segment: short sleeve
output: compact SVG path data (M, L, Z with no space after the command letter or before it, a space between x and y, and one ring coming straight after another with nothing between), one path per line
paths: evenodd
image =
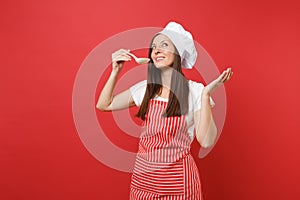
M135 106L140 106L143 100L144 96L146 90L147 82L146 80L139 82L134 85L131 87L130 88L130 92L134 101L134 103L137 105Z
M201 83L196 82L192 81L189 81L189 87L192 97L193 101L192 101L193 106L193 110L194 112L200 109L201 107L201 97L202 91L204 87L205 86ZM210 103L211 107L215 106L215 103L211 97L210 98Z

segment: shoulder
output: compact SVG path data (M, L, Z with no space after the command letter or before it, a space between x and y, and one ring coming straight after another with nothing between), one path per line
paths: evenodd
M197 92L198 90L198 92L202 90L204 87L204 85L202 83L191 80L188 81L189 85L189 90L190 88L191 92Z
M204 88L205 87L204 84L203 84L199 82L189 80L190 97L192 100L194 106L196 111L197 110L200 109L201 105L201 95ZM210 96L210 103L212 107L215 105L215 104L212 98Z
M130 91L133 92L138 91L136 90L140 90L146 88L147 82L147 80L142 80L144 81L141 81L137 83L130 87Z
M143 80L138 82L134 85L132 86L140 86L138 87L145 86L147 84L147 80Z
M147 84L147 80L142 80L144 81L141 81L137 83L130 87L130 92L132 97L134 101L137 106L141 105L141 103L143 99L146 89Z

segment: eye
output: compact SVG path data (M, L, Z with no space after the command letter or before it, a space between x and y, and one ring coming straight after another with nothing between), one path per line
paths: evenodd
M163 44L162 42L162 47L167 47L168 45L165 41Z
M154 45L153 44L151 48L154 49L157 47Z

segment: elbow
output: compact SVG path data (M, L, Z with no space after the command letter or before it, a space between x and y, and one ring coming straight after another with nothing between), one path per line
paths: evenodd
M96 107L97 109L103 112L108 111L107 107L103 105L99 104L97 104Z
M215 143L217 136L217 130L216 128L214 129L209 131L209 133L205 134L205 137L201 136L203 137L197 137L197 140L201 146L201 147L205 148L209 148L213 146Z
M206 142L203 142L201 145L200 143L201 147L205 148L209 148L213 146L214 142L210 143Z
M209 148L213 146L214 145L214 141L210 141L202 140L197 139L197 140L203 149L204 148Z
M98 104L96 104L96 108L101 111L104 111L104 108Z
M198 141L202 148L208 148L212 146L213 146L213 142L209 142L205 140L201 139L200 140L197 136L197 141Z

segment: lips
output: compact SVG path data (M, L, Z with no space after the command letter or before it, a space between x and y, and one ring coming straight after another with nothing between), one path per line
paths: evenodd
M155 58L156 61L160 61L164 59L166 57L160 56Z

